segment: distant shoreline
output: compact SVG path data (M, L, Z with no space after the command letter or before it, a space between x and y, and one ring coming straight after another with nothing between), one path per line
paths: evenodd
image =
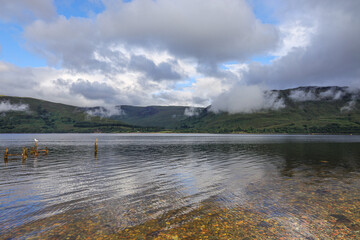
M244 132L240 133L224 133L202 132L178 132L164 131L160 131L158 132L44 132L24 132L22 133L16 132L0 133L0 135L11 134L202 134L223 135L296 135L343 135L345 136L360 135L360 133L351 133L353 134L345 133L248 133Z

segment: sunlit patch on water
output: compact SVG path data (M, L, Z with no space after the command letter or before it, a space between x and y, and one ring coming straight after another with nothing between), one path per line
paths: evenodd
M14 239L85 239L89 237L103 239L247 239L261 238L280 239L360 239L360 138L356 136L293 136L229 135L138 135L134 134L112 135L56 135L0 135L0 146L15 149L23 144L30 144L34 136L51 149L49 155L27 160L25 164L15 160L0 164L0 174L4 180L0 184L0 237ZM99 153L95 159L93 152L94 138L99 138Z

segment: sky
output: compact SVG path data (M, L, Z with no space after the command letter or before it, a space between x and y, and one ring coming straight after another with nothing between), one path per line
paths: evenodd
M341 86L360 87L360 0L206 0L167 0L0 0L0 95L31 97L78 106L157 105L207 106L211 104L225 108L230 104L253 101L254 94L271 89L283 89L304 86Z

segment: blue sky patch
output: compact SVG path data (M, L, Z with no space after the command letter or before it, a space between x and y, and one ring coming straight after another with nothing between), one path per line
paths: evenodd
M184 91L185 88L190 87L196 82L196 79L194 78L190 78L184 81L178 82L175 84L175 88L174 89L178 91Z
M274 13L275 10L274 3L273 1L270 8L270 4L263 0L248 0L248 2L252 8L255 15L262 23L269 24L277 25L280 22L275 18Z
M265 55L263 56L257 56L252 58L251 61L256 62L258 62L264 65L269 64L277 57L275 56L269 55Z
M23 29L19 26L15 24L10 24L0 23L0 43L1 47L0 58L1 61L5 61L20 67L41 67L46 66L46 60L42 58L38 57L26 50L24 42L22 38Z
M229 70L229 69L228 65L232 65L239 64L239 62L237 61L228 61L230 62L226 62L219 65L219 68L223 70Z
M57 13L66 17L67 18L74 17L78 17L87 18L102 12L105 8L104 4L99 0L98 1L78 0L55 0L55 4L57 9Z

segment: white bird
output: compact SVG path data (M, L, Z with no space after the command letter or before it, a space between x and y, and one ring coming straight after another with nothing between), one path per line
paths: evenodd
M34 138L34 141L37 142L38 142L38 140Z

